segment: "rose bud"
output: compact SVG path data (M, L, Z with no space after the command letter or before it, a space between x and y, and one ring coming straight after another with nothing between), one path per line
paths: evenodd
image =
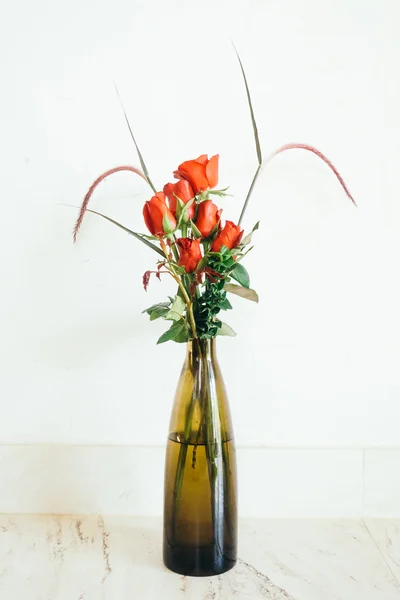
M184 267L187 273L193 272L202 258L201 248L199 239L181 238L176 241L180 251L178 265Z
M216 155L208 159L208 155L202 155L194 160L190 160L182 163L174 173L175 178L188 181L196 195L201 192L214 187L218 184L218 167L219 155Z
M211 200L207 200L200 203L195 224L198 229L201 233L204 238L208 237L214 228L216 227L220 220L221 212L215 204Z
M189 182L185 180L181 180L175 183L168 183L164 186L163 190L168 200L169 207L176 218L177 215L177 196L185 204L195 196L194 192ZM187 210L187 214L188 220L193 219L195 212L195 205L193 202Z
M161 236L165 233L169 233L173 231L176 226L176 221L174 216L166 204L164 192L157 192L150 200L145 203L143 210L143 214L146 225L152 235Z
M214 241L211 248L212 252L220 252L223 245L229 249L236 248L240 243L243 236L244 231L240 230L240 226L236 225L230 221L226 221L224 228L220 232Z

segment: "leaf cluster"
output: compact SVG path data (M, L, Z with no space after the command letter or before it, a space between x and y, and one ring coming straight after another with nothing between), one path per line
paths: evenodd
M156 304L144 310L143 313L147 313L150 317L150 321L152 321L160 318L172 321L170 328L158 339L157 344L160 344L171 340L179 343L183 343L189 341L189 332L186 317L185 318L186 307L185 303L181 296L178 293L175 298L169 297L169 301Z
M227 293L224 289L224 278L215 283L207 282L203 293L200 297L195 299L194 306L194 311L198 337L201 339L209 339L218 335L218 330L222 327L223 323L217 317L220 311L232 309L232 306L227 297Z

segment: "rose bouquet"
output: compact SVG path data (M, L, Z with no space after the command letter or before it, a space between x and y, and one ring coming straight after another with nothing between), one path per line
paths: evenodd
M118 166L102 174L90 187L83 201L73 234L75 241L86 211L97 214L121 228L149 247L160 256L153 270L147 270L143 276L143 286L146 291L153 273L158 279L167 274L175 280L178 286L175 297L154 305L145 310L152 320L161 318L171 322L170 328L159 338L158 343L169 341L186 342L191 339L209 339L219 335L236 335L232 328L220 320L220 311L229 311L232 307L226 294L234 294L258 303L258 295L250 286L250 277L241 261L251 249L252 234L260 227L258 222L245 237L241 223L256 181L262 169L276 155L290 149L302 149L313 153L324 161L335 174L349 198L355 203L342 177L328 158L313 146L299 143L287 144L279 148L263 161L251 99L243 67L240 61L248 99L256 147L258 166L237 223L223 219L223 212L214 201L215 197L225 197L229 188L217 189L219 156L200 155L197 159L184 161L173 173L177 183L166 183L158 192L153 184L124 110L125 117L141 163L142 170L132 166ZM152 189L154 194L143 206L144 221L150 234L136 233L107 216L87 208L89 200L98 184L107 177L119 171L131 171L144 179Z
M306 144L286 144L263 160L250 94L242 64L238 56L244 81L253 129L258 165L238 220L227 220L217 202L227 194L227 188L218 188L219 156L202 155L195 159L182 162L174 172L175 182L155 188L124 111L125 118L139 157L141 169L131 166L118 166L102 174L90 187L83 201L74 230L75 241L86 211L95 213L130 234L157 254L155 264L143 274L143 286L146 291L151 277L172 277L177 286L175 295L146 309L151 321L162 318L170 324L158 340L159 344L168 341L187 343L186 359L178 386L169 432L165 474L164 537L164 562L171 569L183 574L197 575L218 574L232 568L236 560L236 474L232 427L226 394L215 353L215 338L220 335L236 335L231 327L221 320L221 312L231 310L230 293L258 303L257 293L251 288L249 274L241 262L252 248L252 236L259 226L258 222L245 236L241 224L256 182L263 168L276 155L289 149L303 149L316 155L330 167L350 199L354 201L337 169L318 149ZM97 185L107 177L119 171L130 171L144 179L153 191L143 208L143 217L148 233L138 233L105 215L88 208L88 203Z

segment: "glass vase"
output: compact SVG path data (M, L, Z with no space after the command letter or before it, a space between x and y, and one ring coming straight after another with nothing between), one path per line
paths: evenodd
M171 570L184 575L199 576L218 575L235 566L237 555L237 499L236 460L231 419L227 397L221 372L216 358L215 339L207 340L195 340L188 342L186 357L179 381L171 417L166 454L164 498L164 527L163 556L165 565Z

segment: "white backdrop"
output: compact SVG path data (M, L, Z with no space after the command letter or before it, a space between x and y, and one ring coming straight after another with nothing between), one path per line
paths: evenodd
M153 281L146 295L140 283L143 272L155 263L152 252L96 216L88 216L77 245L72 245L71 232L77 211L62 205L78 205L91 182L104 170L123 163L138 164L112 85L116 80L153 179L161 188L179 163L202 153L221 153L220 185L230 185L233 196L223 201L225 217L236 220L257 163L241 74L229 40L235 40L247 72L265 155L284 142L301 141L316 145L332 159L346 180L360 208L355 210L326 166L310 154L292 151L274 160L259 181L244 222L249 229L260 218L261 226L246 264L260 298L259 306L234 298L235 311L225 317L239 335L219 342L219 355L230 396L238 444L249 446L367 446L398 445L400 408L399 168L400 152L399 24L400 6L396 0L172 1L117 0L113 2L18 0L4 8L0 25L1 66L0 125L2 224L0 239L0 360L0 444L35 443L158 445L164 442L174 391L185 349L175 344L155 346L164 324L150 322L140 311L171 292L170 284ZM143 181L130 174L118 174L100 186L91 205L137 230L143 230L141 209L149 194Z

